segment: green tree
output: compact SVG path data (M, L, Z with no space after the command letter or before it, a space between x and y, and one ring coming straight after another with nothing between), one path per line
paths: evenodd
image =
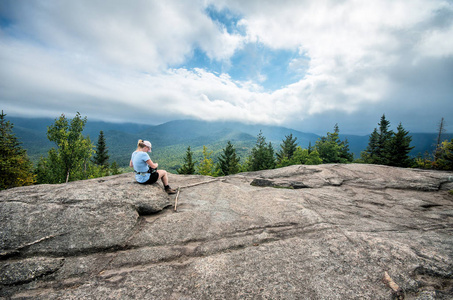
M372 133L369 138L369 142L367 146L366 150L361 152L361 160L365 163L373 163L377 159L379 134L376 128L375 127Z
M308 151L308 153L310 153L314 150L312 146L311 141L309 141L309 144L307 149Z
M193 153L191 150L190 146L189 145L186 152L186 156L184 158L184 164L181 168L177 169L178 174L186 174L186 175L195 173L195 164L193 161Z
M446 140L442 142L441 138L445 131L445 123L444 118L442 118L438 128L438 133L436 147L433 154L429 154L427 150L424 155L419 154L415 160L415 166L426 169L432 168L435 169L449 170L453 170L453 139L449 142Z
M295 164L299 164L298 163L294 163L292 158L291 160L289 159L285 156L283 156L280 160L276 162L276 168L280 168L288 166Z
M401 123L397 126L397 131L391 139L389 145L389 160L388 164L391 166L402 167L409 167L412 165L413 161L409 156L410 151L414 148L410 146L411 140L412 142L412 137L408 135L409 132L404 129Z
M393 131L389 130L390 125L389 121L385 119L385 115L383 115L379 124L378 122L379 128L379 135L377 147L377 161L374 163L386 165L390 162L391 145L391 141L394 134Z
M390 122L386 119L384 114L378 124L379 126L379 130L375 128L369 139L369 143L366 150L361 154L362 160L366 163L386 165L389 165L391 158L392 139L394 134L393 131L389 130Z
M278 167L284 166L287 162L291 160L295 151L296 151L297 145L297 137L293 138L292 134L287 135L289 136L285 136L285 138L280 146L281 148L276 154L277 160L276 162Z
M309 165L317 165L322 163L323 162L319 155L319 153L315 150L309 151L309 149L303 149L299 146L298 146L290 162L290 165L302 164Z
M274 150L270 141L267 145L266 140L261 131L260 131L255 145L252 149L251 154L248 160L248 167L249 171L254 171L270 169L274 169L275 166Z
M202 175L209 176L214 176L214 165L213 161L211 157L213 151L208 151L207 147L203 145L203 157L198 166L197 167L198 173Z
M436 169L447 170L453 170L453 139L451 139L451 141L446 140L439 145L438 150L438 157L435 161L433 165Z
M103 131L101 130L99 135L98 140L96 147L96 151L93 158L93 162L97 165L106 168L109 166L109 157L105 139Z
M35 182L35 177L33 174L33 166L27 155L26 151L21 146L17 138L12 131L14 125L5 119L6 115L2 110L0 117L0 131L1 135L0 140L0 190L14 187L30 185Z
M110 168L110 172L112 176L113 175L121 174L121 172L116 161L115 161L111 164Z
M428 169L432 167L432 163L430 159L431 154L427 151L426 150L423 156L422 155L420 152L417 156L414 163L416 168Z
M218 167L220 171L219 173L224 176L238 173L240 171L240 167L239 163L240 159L238 156L234 147L230 141L228 141L227 144L226 148L222 149L223 152L221 154L218 158L219 162Z
M93 177L91 165L89 167L90 159L94 151L92 143L88 137L85 138L82 134L83 129L87 121L87 118L81 118L80 113L77 112L76 116L70 121L63 114L56 120L54 124L48 127L47 134L48 139L56 144L57 148L53 148L49 151L47 159L42 157L37 169L39 182L42 183L59 183L89 178Z
M353 161L353 155L349 151L349 147L347 139L345 141L341 141L339 137L339 129L337 123L334 127L334 132L332 133L328 132L326 136L321 137L316 143L315 148L321 158L323 163L348 163Z
M52 147L48 152L47 158L42 156L41 157L37 165L35 172L37 176L37 182L41 184L44 183L64 183L65 173L63 163L56 149Z
M350 152L348 139L346 137L345 140L340 142L340 159L347 162L352 162L354 159L354 155Z

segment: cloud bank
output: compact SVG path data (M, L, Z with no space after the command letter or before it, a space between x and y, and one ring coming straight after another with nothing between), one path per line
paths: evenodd
M453 111L453 3L449 1L425 0L403 1L229 1L99 1L56 1L1 1L0 7L0 98L2 109L9 115L58 117L62 112L70 116L77 111L91 119L121 122L144 122L156 124L174 119L230 120L251 123L275 124L318 133L326 133L337 123L343 133L370 134L384 112L395 127L400 122L411 131L434 131L442 116L448 120Z

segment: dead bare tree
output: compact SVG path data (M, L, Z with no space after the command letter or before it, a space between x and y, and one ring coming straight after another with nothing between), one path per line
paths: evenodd
M438 161L437 160L439 157L440 153L439 149L442 142L442 135L445 131L445 122L443 116L438 127L438 133L436 146L434 156L434 161Z

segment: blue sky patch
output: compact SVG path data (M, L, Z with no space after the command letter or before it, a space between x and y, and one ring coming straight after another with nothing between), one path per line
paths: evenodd
M206 71L218 74L223 73L228 73L233 80L246 81L251 81L261 85L267 90L276 90L290 84L298 81L303 78L308 67L309 58L298 53L298 51L282 50L274 50L258 43L251 43L244 46L244 48L237 50L229 62L224 62L210 59L203 50L199 48L195 48L191 56L187 58L186 62L174 67L190 69L198 68L205 69ZM299 63L303 60L305 66L294 68L289 65L295 61Z
M290 63L295 59L301 58L298 51L280 49L280 50L271 49L259 43L248 44L231 58L232 67L229 73L232 78L243 80L251 80L260 84L268 90L275 90L283 87L289 84L299 81L305 75L298 70L290 68Z
M229 61L219 61L210 59L203 50L197 47L193 51L183 64L174 67L187 69L202 68L209 72L218 74L223 73L228 73L233 80L244 81L251 81L260 85L269 91L277 90L285 86L298 81L303 78L308 67L309 58L299 54L298 50L272 49L258 42L245 44L242 48L236 50L236 51ZM210 6L205 9L206 14L215 22L225 29L231 34L245 34L245 29L237 26L242 17L229 10L225 9L219 11L214 6ZM296 60L297 64L293 64Z
M182 64L174 67L179 68L191 69L198 68L204 69L211 72L218 73L227 72L223 70L223 64L219 61L213 60L208 57L204 51L197 47L193 51L191 56L187 58L186 62Z
M245 35L245 30L242 26L238 26L238 22L242 19L242 16L234 13L228 9L224 9L220 11L215 8L214 6L210 5L205 10L206 13L211 19L222 27L226 29L229 34L236 34Z

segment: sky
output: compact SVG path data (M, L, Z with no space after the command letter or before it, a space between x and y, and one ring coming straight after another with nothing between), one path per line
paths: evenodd
M177 119L194 119L212 121L236 121L251 124L276 125L324 135L338 125L341 133L365 135L373 132L384 113L394 131L400 122L409 132L436 132L441 118L445 118L447 133L453 129L453 1L427 0L318 0L314 1L294 0L268 1L264 0L107 0L0 0L0 108L9 116L58 118L62 113L71 118L77 112L91 120L140 123L154 125Z

